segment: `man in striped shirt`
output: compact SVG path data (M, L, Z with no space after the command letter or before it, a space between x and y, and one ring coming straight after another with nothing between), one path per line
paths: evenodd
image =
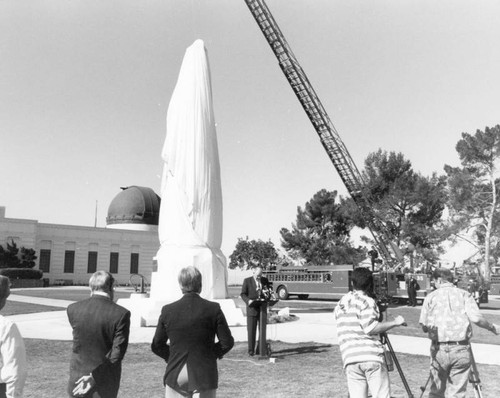
M377 304L374 298L374 287L372 271L365 268L356 268L352 273L352 280L353 290L342 297L334 311L337 325L338 339L348 386L350 398L368 398L368 388L373 398L390 398L390 385L387 367L385 363L383 346L378 335L398 326L403 325L405 321L402 316L398 316L392 321L383 321Z

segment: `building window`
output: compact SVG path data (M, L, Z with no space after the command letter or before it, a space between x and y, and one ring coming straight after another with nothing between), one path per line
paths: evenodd
M75 250L67 250L65 251L64 264L64 273L74 273L75 254Z
M50 271L50 264L51 250L49 249L41 249L40 252L39 265L39 269L44 272L49 273Z
M130 273L133 274L137 274L139 271L139 253L131 253L130 264Z
M111 252L110 255L110 273L114 274L118 273L118 269L119 253L117 252Z
M98 252L96 251L89 251L88 254L88 262L87 273L95 273L97 269L97 264Z

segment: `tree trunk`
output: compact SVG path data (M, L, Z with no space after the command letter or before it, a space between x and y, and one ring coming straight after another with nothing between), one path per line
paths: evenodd
M491 237L491 233L493 224L493 220L496 208L496 202L497 198L496 193L494 170L490 174L490 181L492 188L492 200L491 207L490 211L488 215L486 232L485 241L485 256L482 268L482 273L483 281L489 284L491 276L490 255Z

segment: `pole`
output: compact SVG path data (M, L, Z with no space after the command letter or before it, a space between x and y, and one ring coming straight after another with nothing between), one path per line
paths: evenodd
M98 202L96 199L95 214L94 228L96 228L97 224L97 212L98 206Z
M268 305L266 301L262 301L260 304L259 330L259 359L263 359L268 357L267 346L266 327L267 329L267 307Z

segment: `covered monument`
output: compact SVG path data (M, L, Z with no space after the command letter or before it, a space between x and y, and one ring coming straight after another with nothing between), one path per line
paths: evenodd
M168 108L166 126L166 137L162 152L162 158L164 163L161 192L162 199L159 220L159 238L161 246L156 256L158 267L152 276L151 299L169 302L179 299L181 295L176 276L182 267L196 266L203 274L203 287L201 296L207 299L223 299L227 297L227 272L226 259L221 250L223 224L222 197L218 148L212 100L210 72L207 54L202 40L197 40L186 50L177 83Z

